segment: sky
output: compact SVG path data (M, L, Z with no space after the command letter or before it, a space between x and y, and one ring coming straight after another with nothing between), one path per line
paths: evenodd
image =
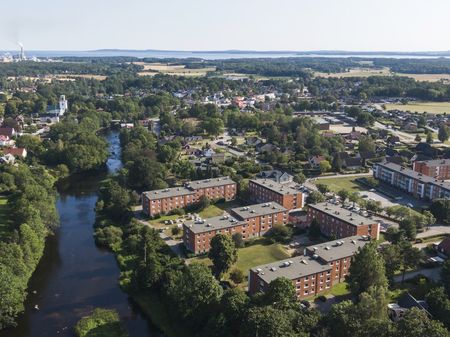
M17 50L17 42L22 42L27 50L67 50L124 49L194 50L282 50L301 51L324 50L373 51L439 51L450 50L450 0L146 0L0 0L0 50Z

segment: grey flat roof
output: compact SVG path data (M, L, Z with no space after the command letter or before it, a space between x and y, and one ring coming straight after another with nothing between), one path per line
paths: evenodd
M231 209L232 212L240 217L240 218L245 219L257 216L267 215L280 212L285 212L288 210L276 202L269 202L267 203L263 203L246 206L238 207Z
M192 232L197 233L202 233L217 230L233 227L238 225L242 223L232 216L227 214L223 214L225 215L208 218L188 221L184 222L184 225L188 227Z
M308 207L315 209L328 214L338 219L354 226L377 224L376 220L365 217L355 212L342 207L341 205L337 205L326 202L315 204L309 204Z
M227 177L221 177L202 180L191 181L186 183L185 186L189 188L189 187L194 189L205 188L209 188L214 187L231 184L235 184L235 183L230 177L226 176Z
M435 159L431 160L421 160L416 162L420 163L424 163L431 166L448 165L450 165L450 160L448 159Z
M359 250L357 249L364 246L371 241L365 239L361 236L352 236L337 240L326 242L312 246L306 247L307 250L312 252L317 255L325 261L329 262L347 257L352 256Z
M181 186L179 187L175 187L163 189L155 190L144 192L145 195L151 200L164 198L171 197L186 195L190 194L194 194L194 191L191 190Z
M311 257L305 256L297 256L291 258L251 268L252 272L258 273L259 277L267 283L271 282L277 278L284 277L291 280L325 271L331 270L331 266L319 262Z
M295 194L302 193L299 188L301 187L301 185L293 183L280 183L273 181L275 180L267 179L253 179L249 180L257 184L265 187L277 193L284 195Z
M421 181L425 183L431 184L442 187L450 191L450 183L446 181L436 179L425 175L408 168L403 167L400 165L390 162L385 162L387 163L382 163L376 164L380 166L399 173L399 174Z

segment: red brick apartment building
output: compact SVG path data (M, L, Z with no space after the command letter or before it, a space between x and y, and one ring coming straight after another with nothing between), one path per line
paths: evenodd
M311 223L313 219L316 219L320 226L321 231L324 235L329 237L334 236L337 238L343 238L358 235L360 236L365 235L377 240L379 236L380 227L379 223L369 218L362 216L357 213L344 208L340 205L325 202L321 203L308 205L307 222Z
M155 190L142 193L142 204L143 212L149 216L154 216L158 214L165 214L174 209L181 208L197 203L203 195L204 196L211 200L223 199L227 201L235 199L237 190L236 184L230 177L221 177L202 180L187 182L184 186Z
M210 250L210 242L213 237L218 234L227 234L232 235L236 233L241 233L244 240L262 236L276 224L286 224L287 217L285 208L275 203L267 203L235 208L229 211L232 214L225 214L221 216L203 219L198 218L183 223L183 242L188 249L196 254L205 253Z
M446 180L450 179L450 159L437 159L435 160L421 161L417 161L413 163L413 170L427 176L433 177L442 180Z
M300 185L293 183L278 183L272 180L262 179L253 179L249 181L249 192L253 200L260 203L269 202L276 202L289 210L300 208L304 207L304 195Z
M439 198L450 198L450 183L445 181L434 178L404 167L394 163L387 162L383 163L378 163L373 166L373 174L375 178L383 182L410 194L419 199L432 200Z
M298 299L301 299L317 295L329 289L334 285L343 281L348 273L352 258L358 250L370 241L368 237L356 236L352 236L344 239L327 242L314 246L306 247L304 256L298 256L288 259L252 268L249 273L249 293L254 294L261 292L265 292L272 281L278 278L283 277L290 279L295 287Z

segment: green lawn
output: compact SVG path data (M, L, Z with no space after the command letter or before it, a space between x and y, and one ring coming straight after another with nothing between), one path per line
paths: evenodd
M285 259L291 257L280 243L270 244L271 245L256 244L245 248L239 249L238 254L238 259L236 263L235 267L239 269L247 276L249 269L256 266L273 262L279 260Z
M224 210L215 205L210 205L198 213L200 217L204 218L208 218L222 215Z
M415 112L421 113L426 112L430 114L441 114L445 112L450 114L450 102L413 102L406 104L386 104L386 110L395 110Z
M11 232L11 219L9 218L10 214L10 212L9 208L7 204L7 198L4 196L0 196L0 240L8 236Z
M341 176L343 177L335 178L329 178L319 179L314 182L317 184L323 184L328 186L332 191L336 192L340 190L345 189L351 192L360 191L362 191L366 189L361 185L357 183L356 179L364 177L364 176L353 177L349 177Z
M230 271L236 268L241 270L244 274L244 275L248 275L249 269L256 266L273 262L285 259L290 257L290 256L282 245L278 243L273 244L255 244L244 248L238 249L238 259L235 265L230 268ZM212 263L211 260L205 255L191 258L188 263L195 263L193 262L204 264L211 267Z

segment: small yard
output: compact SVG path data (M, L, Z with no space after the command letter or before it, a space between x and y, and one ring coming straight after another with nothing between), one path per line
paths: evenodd
M356 176L348 177L343 176L341 177L331 178L327 178L319 179L314 182L317 184L323 184L329 187L331 191L336 192L343 189L353 192L366 190L366 188L358 183L356 180L365 176L361 176L355 177ZM370 175L366 176L369 177Z

